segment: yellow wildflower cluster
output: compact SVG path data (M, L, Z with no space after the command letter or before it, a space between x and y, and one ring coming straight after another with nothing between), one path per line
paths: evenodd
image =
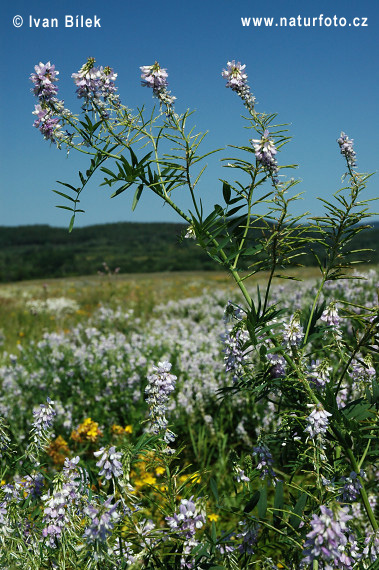
M50 443L47 449L47 453L52 459L54 464L58 466L63 466L65 459L69 456L70 452L69 448L66 442L62 436L58 436L55 440Z
M121 425L113 424L111 428L112 434L117 435L131 434L133 431L133 427L130 425L125 426L125 428L124 429Z
M97 439L103 435L103 434L99 428L99 423L95 422L89 417L84 420L78 427L77 430L73 430L71 434L71 439L80 443L91 441L89 442L96 442Z

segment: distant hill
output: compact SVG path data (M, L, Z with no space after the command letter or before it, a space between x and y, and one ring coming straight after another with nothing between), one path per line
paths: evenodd
M57 228L44 225L9 227L0 227L0 282L6 282L30 279L73 276L94 274L101 269L105 261L112 270L120 266L120 273L128 273L197 270L212 270L220 268L190 239L179 239L186 232L186 225L174 223L132 223L126 222L74 228L71 234L64 228ZM379 253L377 247L379 236L379 223L375 221L373 229L362 232L354 243L352 249L363 247L376 250L366 255L366 260L379 264ZM312 265L314 260L310 254L302 258L302 263Z

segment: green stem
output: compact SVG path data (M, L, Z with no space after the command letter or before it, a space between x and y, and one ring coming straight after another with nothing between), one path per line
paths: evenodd
M320 296L326 280L326 275L324 275L320 286L318 290L315 298L313 304L308 322L307 327L304 338L303 343L305 345L308 338L311 325L313 317L317 304L318 300Z
M364 486L364 481L359 474L360 468L357 462L351 449L349 448L345 448L346 455L348 456L354 471L356 472L359 480L362 486L360 490L361 497L367 514L370 521L372 527L375 532L378 531L379 527L369 502L368 498L367 493Z

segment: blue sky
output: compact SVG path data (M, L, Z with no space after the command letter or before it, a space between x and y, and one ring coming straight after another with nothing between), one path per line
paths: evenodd
M190 1L185 2L169 0L136 2L111 0L107 2L67 0L63 2L16 0L1 8L1 41L4 77L1 95L2 102L0 114L2 171L0 193L0 225L13 225L47 223L54 226L68 226L69 213L54 207L61 202L51 189L59 189L56 179L76 184L78 170L87 168L86 159L74 152L68 157L44 140L37 130L32 127L34 103L29 77L36 63L51 61L59 71L59 96L73 112L79 112L80 104L75 95L71 74L79 69L89 56L95 57L98 65L110 65L118 74L117 82L122 101L131 108L144 104L152 107L151 91L141 88L139 66L158 62L169 71L169 88L177 98L176 109L180 113L188 108L197 110L192 122L200 131L209 131L204 150L235 144L247 144L249 135L240 116L245 111L239 99L225 84L221 72L227 61L233 59L246 63L250 86L257 99L259 111L278 113L280 122L291 123L290 130L293 139L280 160L300 164L294 175L302 180L297 189L305 192L304 199L295 206L295 214L308 210L314 215L321 214L322 208L315 198L328 198L339 188L344 165L336 140L342 130L355 140L359 171L375 172L379 165L377 145L379 80L378 69L379 39L379 4L371 0L306 2L302 0L274 0L267 4L253 0ZM99 185L100 179L96 179L83 194L81 206L87 211L77 218L77 225L126 221L176 221L178 217L146 192L135 212L131 211L131 198L124 194L111 200L109 191ZM345 18L348 24L357 16L366 26L324 27L242 27L241 17L320 17ZM218 178L226 175L215 157L208 160L209 167L201 189L206 209L221 200ZM64 15L100 18L101 28L65 28ZM28 27L30 18L58 18L59 28ZM366 197L379 196L379 180L377 175L371 179ZM15 15L23 16L24 26L16 28L12 22ZM179 196L179 200L185 208L186 199Z

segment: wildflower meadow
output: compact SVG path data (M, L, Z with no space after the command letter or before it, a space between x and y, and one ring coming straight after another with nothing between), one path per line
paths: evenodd
M298 181L286 173L295 167L281 163L280 150L290 141L287 126L279 123L275 114L260 113L243 64L231 60L220 73L227 87L241 102L247 129L246 145L200 153L205 134L194 132L191 111L177 112L175 96L168 89L168 72L157 63L141 67L142 86L152 90L155 106L130 111L116 90L117 74L109 67L96 67L92 57L72 77L82 108L74 115L58 97L58 70L50 62L37 64L31 78L36 99L34 125L53 146L88 156L88 169L79 173L78 186L62 182L58 194L70 216L69 232L81 210L80 196L90 178L99 171L114 197L133 191L133 211L143 193L153 192L188 225L183 239L194 240L225 273L225 282L209 277L196 291L187 283L186 295L169 290L158 300L142 282L138 296L130 289L120 295L118 271L99 275L108 294L90 304L74 292L52 294L47 285L16 299L13 310L29 333L19 332L13 343L5 326L2 335L0 415L1 484L0 489L0 567L6 569L215 569L358 570L379 568L378 321L378 271L361 266L350 259L350 244L372 214L364 192L370 175L359 173L353 140L346 133L336 134L336 158L341 164L342 185L329 200L323 199L324 215L292 215ZM199 188L208 161L220 159L227 175L214 183L220 188L219 203L205 213ZM295 271L304 252L312 252L316 268L310 277ZM187 191L193 205L186 212L178 205L177 195Z

